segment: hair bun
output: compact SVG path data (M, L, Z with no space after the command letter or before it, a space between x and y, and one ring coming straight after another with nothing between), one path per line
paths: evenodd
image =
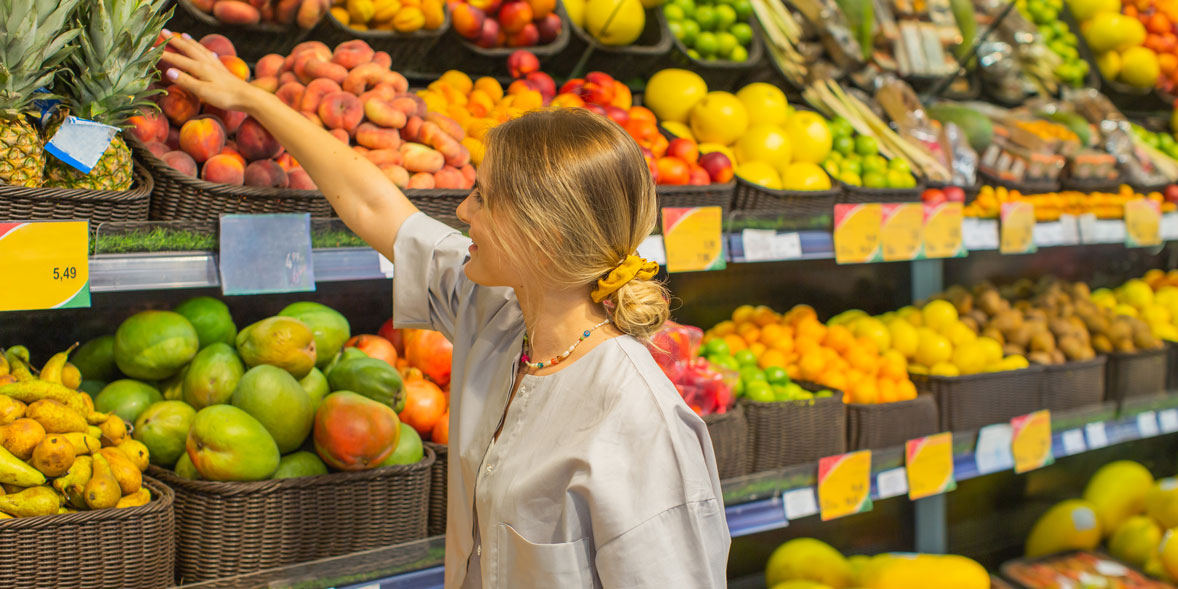
M669 317L668 291L662 283L652 279L635 278L624 284L609 296L611 319L614 325L622 332L640 339L647 339L659 330Z

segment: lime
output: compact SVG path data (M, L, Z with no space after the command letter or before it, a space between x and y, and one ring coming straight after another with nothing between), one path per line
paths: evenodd
M672 3L680 7L685 17L689 19L694 17L696 10L696 6L694 0L672 0Z
M774 394L774 400L779 402L790 401L793 397L792 393L788 385L771 385L771 388Z
M668 21L667 25L669 30L676 39L682 42L684 34L681 21Z
M716 9L709 5L704 5L696 8L694 20L699 24L701 30L706 31L714 30L717 20ZM707 52L701 50L701 53L708 54Z
M832 177L838 178L841 173L839 164L836 162L829 159L821 165L825 171Z
M855 138L855 152L861 155L866 156L873 155L878 153L878 142L874 137L866 135L861 135Z
M680 40L686 45L684 46L693 47L696 40L700 32L699 24L696 21L688 19L679 22L683 36Z
M750 0L735 0L732 5L736 12L737 18L740 21L747 21L753 13L753 9Z
M823 389L813 394L815 398L827 398L833 396L833 392L827 389Z
M855 173L844 172L836 177L845 184L853 186L862 186L863 182L861 176Z
M743 381L739 379L735 379L735 381L730 387L734 396L737 398L743 397L745 392L745 386Z
M733 34L737 39L740 45L746 47L750 44L753 35L751 26L744 22L738 22L730 27L729 32Z
M765 375L760 369L754 366L747 366L740 368L741 379L745 381L747 387L750 383L758 381L763 381L767 382Z
M716 53L718 46L718 41L714 33L709 31L705 31L700 33L696 39L694 46L697 52L706 59L711 59Z
M855 142L850 136L841 136L834 139L833 144L834 150L839 153L844 155L848 155L854 152Z
M904 188L907 183L907 178L911 177L910 174L896 170L889 170L886 172L887 188Z
M795 383L791 383L787 385L791 391L791 396L795 399L812 399L814 394Z
M681 6L674 4L664 5L664 15L669 22L673 22L682 20L685 18L685 14Z
M774 392L770 384L764 381L754 381L745 384L745 398L755 402L772 402L776 400Z
M716 32L717 48L715 52L716 56L725 57L730 56L735 48L740 47L737 38L732 34L728 32ZM731 8L726 6L722 6L719 8Z
M867 172L862 175L863 186L870 188L885 188L888 186L887 182L887 178L885 174L878 172Z
M756 366L758 362L756 355L750 350L746 349L737 352L733 357L741 368L748 366Z
M764 373L768 382L773 385L785 385L790 383L791 381L785 369L778 366L770 366L765 369Z
M877 172L882 174L886 173L888 166L887 160L877 154L863 158L862 173Z
M844 137L849 138L853 138L854 132L853 126L845 119L841 117L836 117L829 121L829 128L832 135L836 139Z
M730 346L724 339L718 337L708 341L703 347L701 351L701 355L706 356L718 355L723 356L731 355Z
M721 5L714 8L716 18L715 29L724 31L728 30L731 26L737 22L737 15L735 10L732 6L726 5Z
M826 161L830 162L839 163L843 161L844 157L842 153L835 151L833 151L827 156Z
M694 49L688 49L687 53L690 58L697 60L701 60L704 58Z
M909 163L905 160L901 158L896 158L887 162L887 169L906 173L910 173L911 169Z
M734 357L727 355L712 354L707 357L708 361L712 364L720 367L732 370L739 370L740 366Z
M840 169L840 173L849 173L858 175L864 172L861 162L859 161L848 159L841 164Z

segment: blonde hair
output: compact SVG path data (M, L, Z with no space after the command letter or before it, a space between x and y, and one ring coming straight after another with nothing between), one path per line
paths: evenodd
M505 248L518 268L535 267L530 255L540 255L546 262L542 277L564 287L584 285L587 296L598 280L620 265L652 231L657 218L655 187L639 147L623 129L608 118L578 107L536 111L492 128L485 137L486 155L481 165L479 188L492 223L510 230L496 232L497 237L514 246ZM614 325L622 332L644 339L658 330L669 316L667 292L661 281L634 278L602 301Z

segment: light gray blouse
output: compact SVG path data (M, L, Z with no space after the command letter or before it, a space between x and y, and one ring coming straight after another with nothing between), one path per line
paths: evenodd
M395 240L394 321L398 327L437 329L453 342L448 508L445 563L445 587L534 588L595 587L723 587L730 541L712 447L703 421L687 406L643 345L628 335L607 340L554 375L525 375L505 417L504 413L521 351L524 322L513 289L476 286L464 273L470 239L421 213L404 222ZM498 441L492 438L502 417L503 427Z

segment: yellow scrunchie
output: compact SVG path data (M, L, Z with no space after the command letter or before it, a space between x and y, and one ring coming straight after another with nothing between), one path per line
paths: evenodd
M599 279L597 287L592 291L591 296L594 302L599 303L627 283L636 278L646 280L654 278L659 270L659 264L636 255L628 255L624 261L605 276Z

